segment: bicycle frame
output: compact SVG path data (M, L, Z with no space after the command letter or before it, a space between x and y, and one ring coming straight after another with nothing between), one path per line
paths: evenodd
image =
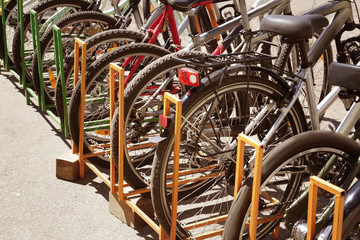
M249 21L257 17L262 17L263 15L271 10L271 14L278 14L282 13L289 14L291 13L290 0L257 0L253 6L257 6L247 12L245 11L246 7L245 0L240 0L243 12L242 15L235 18L209 31L199 35L193 35L192 38L193 42L187 47L183 49L184 51L192 49L200 46L204 43L215 38L222 33L232 29L231 33L224 39L223 43L219 45L212 55L217 55L223 52L230 44L234 36L238 35L241 29L243 29L243 24L249 31ZM166 11L171 18L173 15L171 6L160 5L152 14L143 28L148 29L147 33L154 33L148 43L154 43L162 28L162 24L159 24L166 20ZM249 46L254 45L263 40L269 38L268 33L261 33L251 38L248 42L244 42L240 44L240 46L244 52ZM170 30L172 34L174 42L178 50L180 46L180 42L178 39L178 32L176 32L176 26L172 19L169 19ZM125 80L125 84L131 80L133 74L142 60L141 56L133 65L130 73ZM191 18L195 17L193 9L187 12L191 23ZM163 85L161 85L154 95L154 98L166 84L169 81L165 81ZM128 65L132 58L128 58L122 66L124 68ZM203 2L198 6L204 6L210 2ZM149 100L143 107L147 105L152 100ZM166 6L169 10L165 10ZM246 16L243 20L242 16Z
M320 129L319 122L319 116L323 114L334 102L338 97L340 91L340 87L334 87L330 93L318 104L315 103L314 84L313 75L311 67L305 69L300 67L297 75L294 79L295 84L295 91L287 106L282 108L280 115L261 143L265 146L278 128L300 96L300 92L304 89L306 93L310 111L310 120L313 131ZM326 48L337 35L344 25L353 23L352 7L350 1L339 1L330 3L324 5L307 13L308 14L320 14L324 16L334 13L336 13L331 22L321 34L313 46L308 52L308 58L310 62L315 62L319 59ZM360 103L355 101L337 129L335 131L349 136L352 128L360 117ZM306 205L307 193L305 192L286 210L287 214L291 215L291 209L295 209ZM348 178L341 187L347 189L360 170L360 162L359 160ZM321 216L318 220L317 225L323 223L331 213L333 207L329 207ZM330 159L319 173L318 177L323 177L334 162ZM269 109L277 109L274 103L258 114L254 120L261 119ZM245 134L249 134L254 126L259 122L256 122L246 127Z
M337 99L337 94L340 89L336 87L321 101L318 106L315 102L315 96L313 86L314 82L312 72L310 68L304 69L300 68L296 78L293 80L296 82L295 91L287 106L282 108L282 112L261 143L266 146L272 136L279 127L281 122L283 121L296 101L299 97L301 92L305 87L305 90L309 106L311 123L313 130L319 130L319 116L324 113L327 108ZM312 62L316 62L324 51L344 25L344 24L353 22L352 10L351 3L347 1L336 1L338 2L328 3L307 13L308 14L320 14L325 16L334 13L336 13L331 22L321 34L313 46L308 53L308 59ZM353 126L350 121L346 121L339 130L345 134L349 134L345 130ZM245 128L245 134L249 134L251 132L253 124ZM263 110L255 119L260 119L266 113ZM269 106L269 108L276 107L274 103L273 106ZM350 120L350 117L346 118Z
M198 35L192 37L193 42L187 47L183 50L189 50L195 48L199 46L203 43L215 38L222 33L227 31L232 30L228 36L223 42L212 54L215 55L222 53L229 46L231 41L227 41L239 33L242 29L249 30L249 21L257 17L260 17L271 10L271 14L279 14L283 12L286 14L291 14L290 4L290 0L271 0L264 3L252 9L247 12L243 10L246 9L246 5L244 0L239 0L242 6L242 15L239 16L209 31L202 34ZM262 40L269 38L268 34L264 33L258 36L254 36L251 40L252 44L255 44ZM260 2L262 0L258 0L256 3ZM245 16L244 18L241 16Z

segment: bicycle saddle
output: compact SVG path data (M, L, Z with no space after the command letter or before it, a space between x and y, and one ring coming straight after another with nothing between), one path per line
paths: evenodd
M175 10L182 12L186 12L190 10L193 6L194 5L201 4L199 3L203 0L159 0L164 4L169 5ZM220 2L229 1L227 0L218 0L214 1L210 1L214 3L216 2Z
M360 91L360 67L355 65L340 63L331 63L329 70L329 76L328 80L329 84L342 87L348 90L353 90Z
M316 31L321 29L327 26L329 22L328 22L327 18L321 15L305 15L301 16L281 15L267 15L262 21L259 28L263 31L271 32L285 36L293 38L311 38Z

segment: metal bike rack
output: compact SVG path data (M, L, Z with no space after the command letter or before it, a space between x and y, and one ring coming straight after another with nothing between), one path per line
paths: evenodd
M20 23L20 37L21 45L20 43L21 51L21 56L22 66L26 66L25 65L25 59L24 40L24 30L23 11L23 0L17 0L17 14L18 20ZM22 70L21 75L18 75L15 70L10 70L10 71L19 81L24 87L25 91L27 87L27 85L25 77L25 69L26 68L22 67ZM29 105L29 96L26 90L25 92L26 100Z
M25 91L29 91L29 92L38 102L39 107L44 111L46 110L45 105L44 91L43 84L42 60L39 56L41 55L39 31L38 15L36 11L32 10L31 9L30 14L31 26L33 43L33 47L34 51L37 51L38 57L37 62L38 60L38 69L40 80L41 89L40 90L40 96L39 96L31 89L25 89Z
M6 31L5 14L5 7L4 0L2 0L0 1L1 11L1 21L3 32L2 31L4 46L5 57L4 59L0 59L0 63L3 65L6 70L8 70L8 64L7 47L7 42ZM2 47L1 45L0 47ZM1 72L1 68L0 70Z
M334 214L333 223L332 240L341 240L344 209L345 190L322 179L316 176L311 176L310 179L309 193L308 210L307 223L308 225L307 240L311 240L314 239L315 235L316 210L317 200L317 193L319 187L335 195L335 199Z
M4 45L5 57L1 62L5 69L9 71L17 78L24 89L27 104L30 104L30 94L37 102L39 107L44 111L50 116L61 126L61 131L65 131L65 136L68 137L69 135L68 131L67 116L67 111L65 111L65 119L63 123L52 111L48 109L56 107L53 105L46 105L45 103L43 83L44 82L42 70L42 59L38 57L39 69L38 68L41 84L41 93L39 96L31 87L33 83L26 82L25 75L25 69L26 68L22 67L22 72L20 75L16 73L16 71L12 69L14 67L9 65L7 46L7 41L5 21L5 14L2 14L1 19L3 30ZM30 15L32 35L33 45L33 50L37 52L39 57L41 52L40 43L39 28L38 15L36 11L30 10ZM63 65L63 61L61 41L61 32L59 29L56 35L54 30L55 48L55 57L57 69L58 73L59 72L64 76L63 72L64 70ZM21 56L22 66L25 66L24 34L23 9L23 0L17 0L17 8L18 10L17 15L20 26L21 31L20 35L21 45ZM5 12L4 0L0 0L1 8L2 12Z
M67 125L62 122L59 117L54 114L50 109L55 109L55 104L47 105L45 101L44 80L45 82L43 75L41 54L40 37L39 29L38 14L35 10L30 10L31 30L32 30L33 46L34 51L37 51L38 60L38 68L37 70L39 74L40 80L40 96L30 88L24 87L26 92L32 95L38 102L38 106L50 116L61 127L61 131L68 129ZM57 72L62 74L62 78L63 80L64 73L62 49L61 40L61 32L59 28L55 28L54 32L55 54L55 59ZM68 137L69 133L65 131L65 136ZM29 98L27 98L27 102L29 105ZM65 120L67 123L67 118ZM51 81L51 79L48 80Z
M1 14L1 23L3 27L3 31L2 33L4 42L4 46L5 59L0 60L5 69L11 73L19 80L20 84L26 85L25 82L25 70L23 67L22 72L20 75L14 70L13 71L13 66L9 65L8 53L7 44L6 25L5 20L5 14ZM21 34L20 32L21 48L21 54L22 62L23 66L25 64L24 55L24 33L23 12L23 0L17 0L17 17L20 24ZM2 13L5 13L5 7L4 0L0 0L1 9Z
M69 137L68 118L67 104L66 93L66 87L64 70L63 53L62 44L61 29L55 25L54 24L53 29L54 42L55 52L56 72L61 74L62 99L63 103L63 107L64 119L63 121L59 120L60 122L61 131L65 132L65 137Z

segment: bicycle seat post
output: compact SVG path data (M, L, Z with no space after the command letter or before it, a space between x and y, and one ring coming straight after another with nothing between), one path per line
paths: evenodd
M246 31L250 31L250 26L249 19L247 11L247 8L245 0L239 0L240 7L240 11L242 18L243 29ZM236 0L234 0L234 3L238 1Z
M308 57L306 45L306 39L301 38L303 39L298 40L299 49L300 53L301 61L301 67L306 74L306 91L308 95L309 108L311 121L311 125L313 130L319 130L320 128L319 116L319 112L317 108L317 105L315 100L316 98L313 85L314 85L314 77L310 62Z
M253 50L252 48L252 44L250 44L251 39L252 37L250 25L249 20L248 11L247 13L247 8L245 0L239 0L240 6L240 11L242 18L242 22L244 34L243 34L245 41L246 44L245 45L248 50ZM237 2L237 0L234 0L234 2Z
M199 35L196 22L195 15L195 11L192 9L186 12L186 13L189 19L190 31L191 36L193 41L195 45L198 45L199 43L199 39L198 41Z
M113 7L116 14L116 15L121 16L122 15L120 11L118 6L119 2L119 0L111 0L111 4Z

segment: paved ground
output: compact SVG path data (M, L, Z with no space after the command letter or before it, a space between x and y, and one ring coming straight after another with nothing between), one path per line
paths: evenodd
M0 77L1 102L0 107L0 226L0 239L134 239L153 239L158 237L148 227L135 231L109 213L108 195L109 188L90 172L86 176L85 180L73 182L64 181L55 177L56 158L70 149L69 141L65 140L56 123L46 115L34 104L26 105L25 101L24 92L15 78L2 70Z

